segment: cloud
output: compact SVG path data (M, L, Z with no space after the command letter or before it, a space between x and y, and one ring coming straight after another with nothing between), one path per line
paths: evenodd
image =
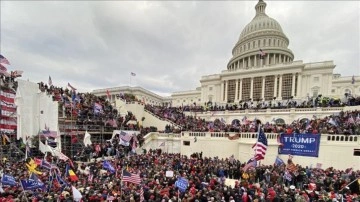
M9 59L14 68L24 70L24 78L37 82L42 81L46 82L50 74L54 84L63 87L69 82L81 91L90 91L94 89L129 85L131 71L137 74L131 85L138 85L146 89L165 95L176 91L193 90L200 85L200 76L219 73L224 70L231 56L231 51L238 39L243 28L255 15L255 2L243 1L218 2L214 1L178 2L173 1L115 2L87 2L83 1L73 2L38 2L6 1L1 3L1 53ZM266 13L279 22L290 41L290 48L293 52L297 61L312 62L331 60L337 65L334 72L349 76L355 73L360 75L359 48L359 2L353 1L330 2L319 1L313 2L301 1L267 1Z

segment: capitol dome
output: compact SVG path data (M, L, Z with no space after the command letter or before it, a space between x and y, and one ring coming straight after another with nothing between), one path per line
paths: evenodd
M265 14L266 3L262 0L260 0L255 7L256 15L249 24L247 24L241 33L238 41L234 47L232 53L233 56L227 66L228 70L246 69L254 67L259 67L273 65L275 64L292 62L294 58L292 51L288 49L289 41L278 22L274 19Z

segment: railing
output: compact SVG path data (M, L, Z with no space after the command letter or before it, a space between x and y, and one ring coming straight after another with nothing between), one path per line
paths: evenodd
M286 112L291 112L292 110L295 112L322 112L337 111L341 111L345 108L343 107L328 107L324 108L322 107L319 107L315 108L277 108L257 109L245 109L231 110L207 111L196 111L197 114L213 114L215 115L220 113L223 114L245 113L264 113L269 112L267 113ZM186 111L184 112L188 112L190 111Z
M163 118L159 116L144 108L144 111L161 120L162 121L167 121L171 123L173 125L178 128L181 128L181 126L175 123L171 120Z
M193 137L214 138L222 138L226 139L238 136L240 140L241 139L257 139L258 135L258 133L247 133L225 132L194 132L184 131L181 133L183 137ZM325 134L321 134L321 141L332 142L357 142L360 146L360 136L358 135L341 135ZM266 136L268 140L275 141L277 142L277 140L280 134L276 133L266 133ZM292 135L294 134L290 134L288 135Z

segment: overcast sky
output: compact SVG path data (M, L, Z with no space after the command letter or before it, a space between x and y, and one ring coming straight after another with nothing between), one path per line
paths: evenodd
M55 86L66 87L68 82L81 92L90 91L95 89L128 85L137 85L162 95L169 95L175 91L193 90L200 85L199 79L204 75L217 74L224 70L231 56L231 51L237 41L242 30L254 17L256 1L234 1L220 2L210 1L186 2L166 1L135 2L57 1L1 1L1 52L11 63L9 70L24 70L23 78L36 82L47 82L50 75ZM302 60L306 63L333 60L336 65L334 73L340 73L344 76L360 75L360 2L356 1L265 1L267 4L266 13L279 22L290 41L289 47L293 52L296 60ZM129 76L131 72L137 73L134 77Z

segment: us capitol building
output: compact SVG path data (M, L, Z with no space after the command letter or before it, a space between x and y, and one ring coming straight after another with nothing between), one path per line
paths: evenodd
M302 100L320 95L330 97L343 98L345 93L360 96L360 76L348 77L343 77L339 74L332 73L336 65L331 61L325 61L313 63L304 63L300 60L294 62L294 53L288 48L289 44L289 40L283 31L280 25L277 21L266 14L266 3L261 0L255 6L256 15L245 27L241 33L238 41L232 49L232 57L227 64L227 69L218 74L203 76L200 80L201 86L194 90L172 93L171 97L162 97L143 88L139 87L131 87L127 86L94 90L93 93L99 96L105 96L108 89L111 95L111 99L115 99L116 94L123 93L132 93L139 99L147 103L156 105L163 104L171 104L173 106L189 105L196 103L200 105L210 101L217 104L234 103L252 101L288 100L289 99Z

